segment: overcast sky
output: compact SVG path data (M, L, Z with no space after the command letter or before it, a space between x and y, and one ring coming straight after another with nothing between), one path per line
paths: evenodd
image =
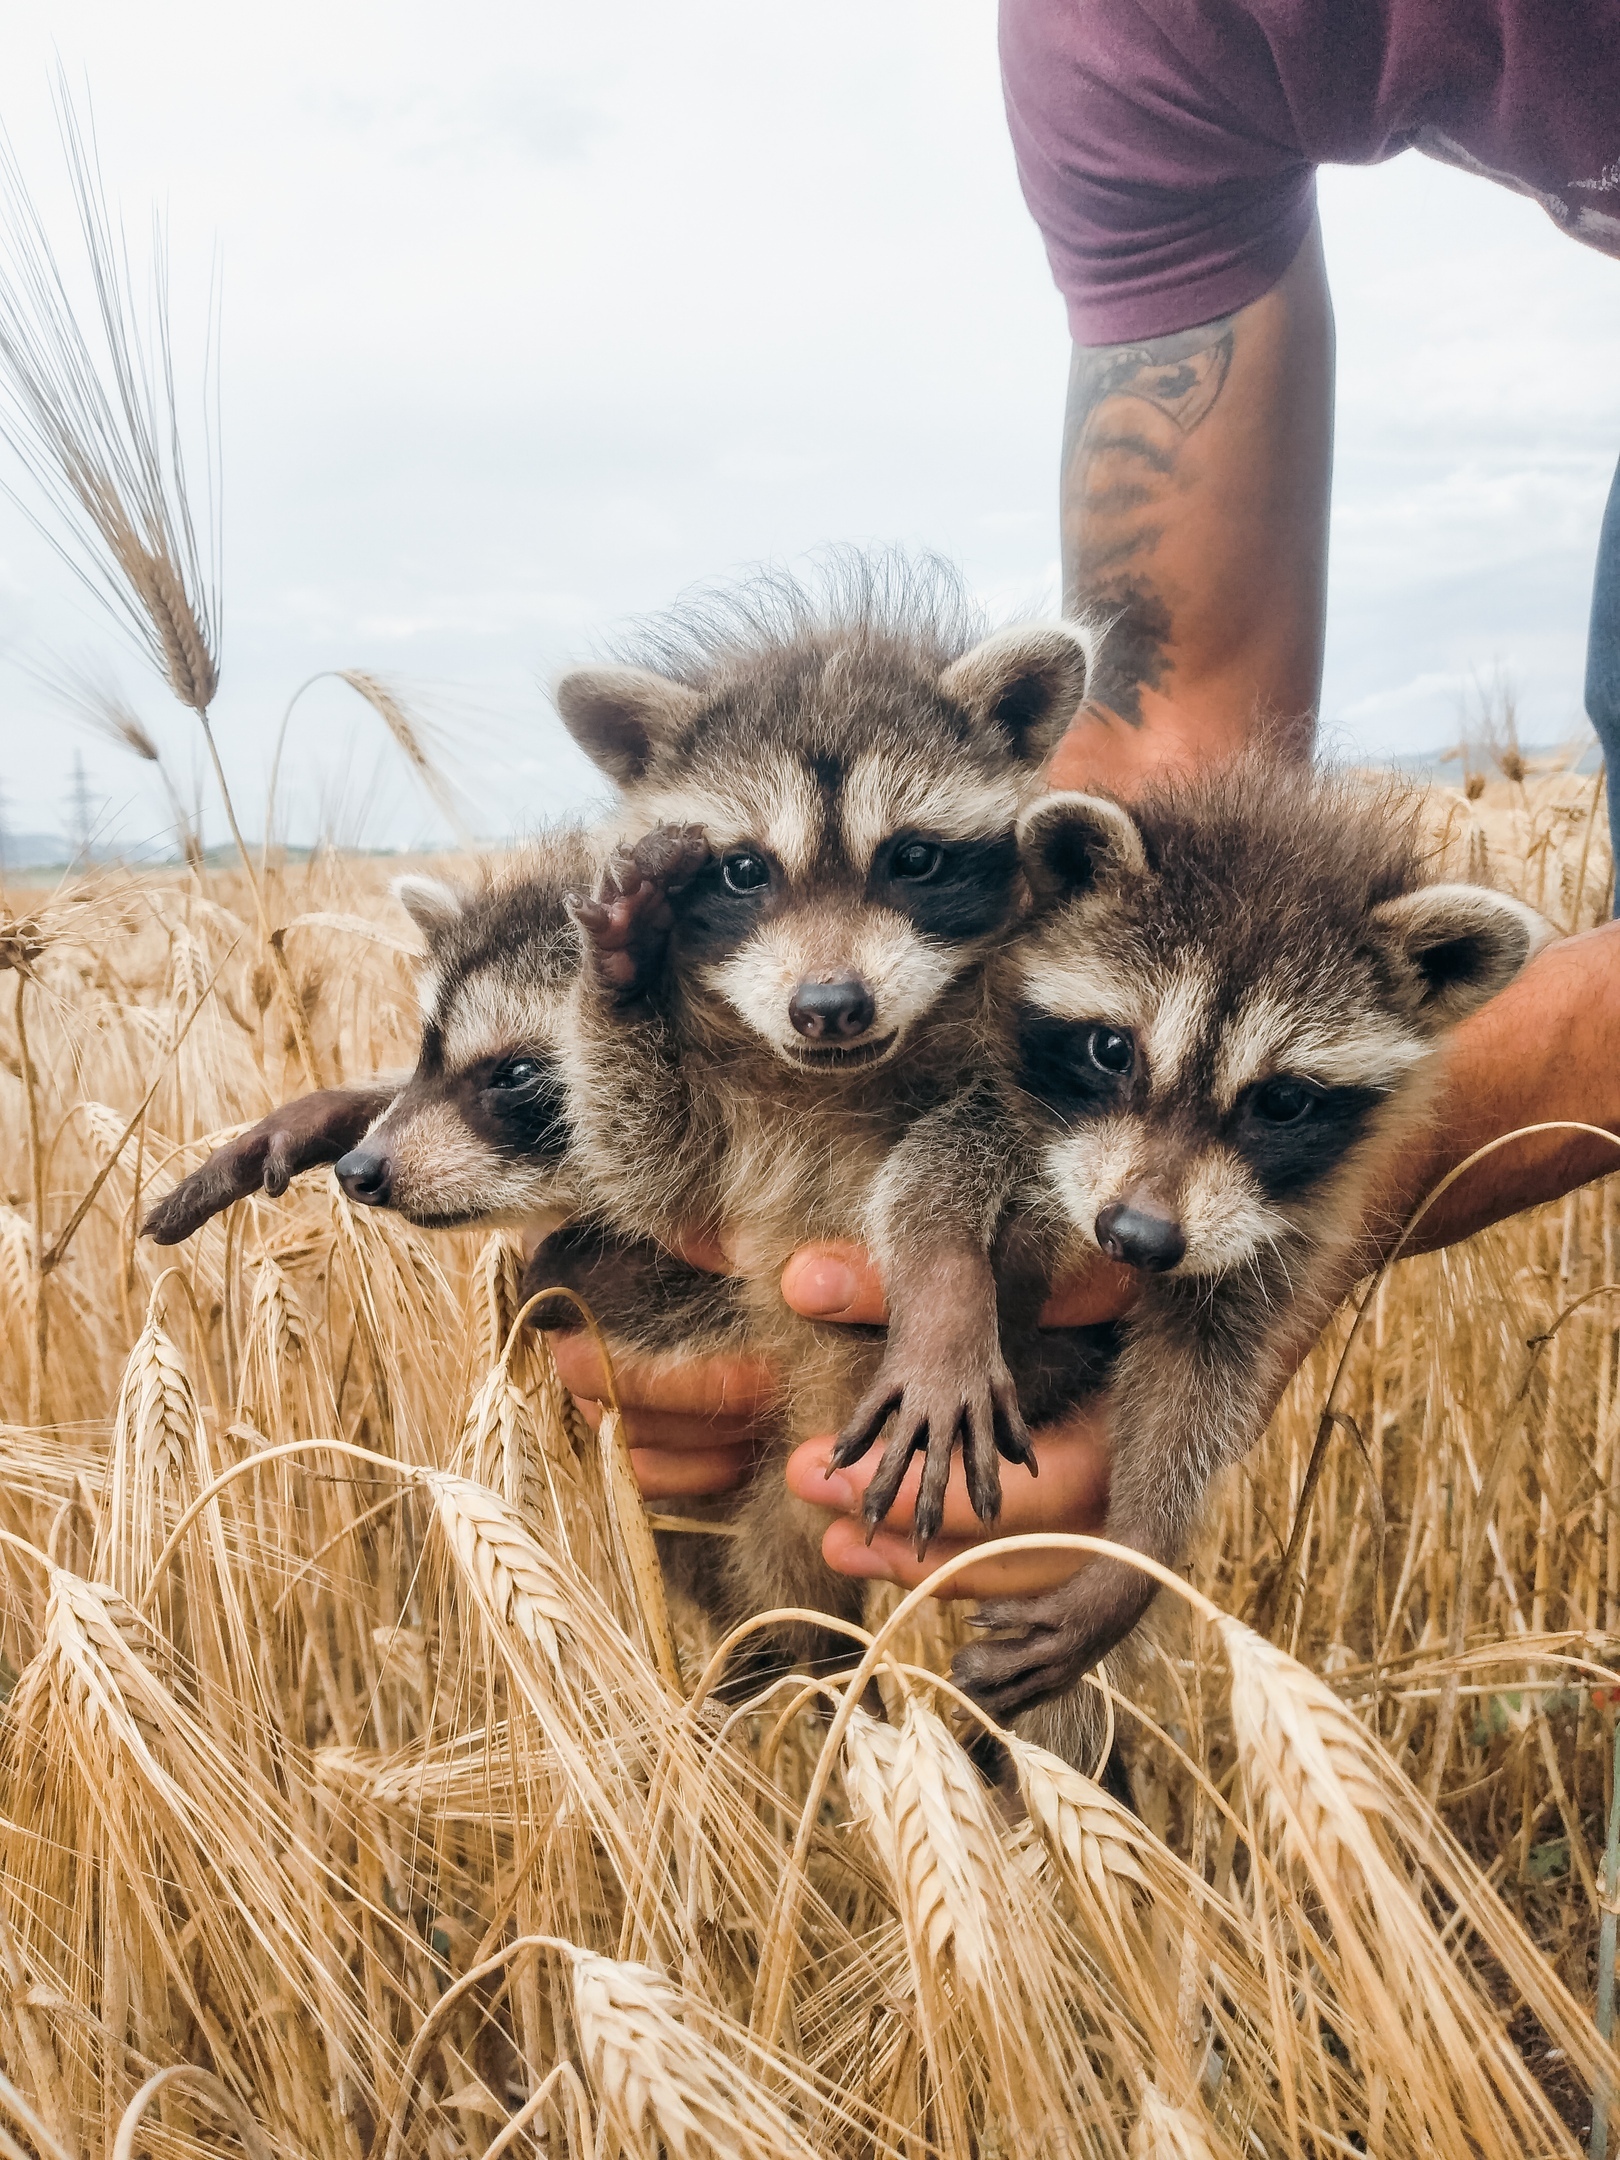
M895 541L947 551L998 609L1055 604L1055 475L1067 352L1062 310L1019 195L1001 117L992 0L623 0L590 9L558 0L283 0L272 10L189 0L39 0L0 15L0 113L54 230L71 243L49 89L55 56L91 89L106 181L134 234L167 205L181 346L195 353L214 247L223 265L225 647L218 734L249 825L257 825L270 740L289 692L322 667L371 667L422 693L451 736L485 829L508 830L576 806L590 784L544 700L542 685L631 615L763 557L795 559L830 539ZM1325 722L1337 746L1369 755L1445 745L1472 677L1502 664L1518 679L1525 737L1551 741L1576 728L1593 547L1620 440L1620 267L1562 238L1534 205L1410 155L1380 169L1326 174L1323 210L1340 337L1338 465ZM77 734L15 663L0 670L0 779L12 828L59 828L75 746L114 827L131 838L161 823L139 767ZM433 816L378 767L375 721L330 682L304 699L291 736L301 816L339 815L349 835L383 842L431 832ZM0 658L33 666L119 650L22 519L0 504ZM130 658L120 675L186 774L195 729Z

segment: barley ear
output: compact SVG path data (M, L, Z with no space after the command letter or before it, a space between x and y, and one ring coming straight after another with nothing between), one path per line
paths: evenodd
M1366 1882L1377 1880L1382 1864L1373 1826L1391 1813L1390 1796L1380 1774L1378 1755L1363 1728L1315 1675L1239 1621L1224 1615L1218 1624L1232 1671L1231 1710L1245 1775L1261 1802L1262 1812L1282 1836L1285 1847L1331 1874L1343 1860L1357 1866Z
M1149 1893L1149 1882L1140 1857L1148 1843L1139 1821L1090 1778L1047 1751L1009 1735L1006 1742L1030 1821L1051 1859L1083 1911L1116 1937L1135 1924L1137 1896Z

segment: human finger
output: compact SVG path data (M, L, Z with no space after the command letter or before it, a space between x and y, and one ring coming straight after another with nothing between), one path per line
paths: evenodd
M755 1421L747 1417L676 1412L638 1407L621 1406L626 1433L632 1447L648 1446L696 1452L712 1446L752 1448L755 1444ZM602 1399L580 1395L574 1399L593 1426L606 1405Z
M666 1415L625 1412L625 1427L631 1465L644 1500L720 1495L733 1490L751 1475L756 1451L751 1432L746 1428L732 1430L716 1420L679 1420ZM579 1398L579 1410L593 1430L599 1427L605 1405L596 1399Z
M1142 1279L1139 1272L1098 1254L1081 1270L1055 1283L1040 1316L1041 1327L1051 1329L1098 1325L1121 1317L1139 1298Z
M835 1571L855 1578L885 1580L907 1591L920 1585L948 1561L972 1551L981 1540L937 1538L920 1558L909 1539L884 1526L867 1545L861 1525L840 1515L831 1522L822 1542L823 1557ZM1072 1552L1056 1551L1049 1554L1033 1551L992 1558L959 1570L937 1593L943 1601L1031 1595L1056 1587L1075 1572L1078 1557ZM997 1535L1011 1535L999 1524Z
M972 1508L960 1453L953 1460L945 1489L942 1535L966 1539L1022 1534L1043 1528L1091 1529L1106 1516L1109 1458L1106 1430L1100 1418L1085 1413L1063 1424L1043 1427L1033 1435L1038 1476L1015 1462L1001 1464L1001 1511L993 1526L982 1523ZM875 1450L857 1462L830 1472L833 1440L822 1435L796 1448L786 1466L787 1483L796 1496L852 1517L859 1515L881 1459ZM912 1527L922 1468L918 1456L908 1467L885 1524L903 1535Z
M785 1302L804 1317L846 1323L883 1324L888 1316L881 1277L870 1255L861 1246L842 1240L802 1246L788 1261L780 1283ZM1055 1285L1040 1316L1043 1327L1095 1326L1117 1318L1133 1304L1140 1291L1140 1274L1098 1254L1082 1269Z
M753 1467L753 1450L746 1442L728 1446L666 1448L632 1446L629 1459L644 1500L716 1496L732 1491L746 1481Z
M644 1410L690 1417L751 1422L770 1408L778 1392L773 1368L764 1358L720 1354L692 1357L626 1355L612 1360L612 1391L625 1411ZM609 1375L595 1336L583 1328L548 1335L559 1376L575 1395L604 1401L610 1398Z
M781 1278L782 1295L790 1307L805 1317L849 1323L881 1324L887 1320L887 1305L880 1276L869 1254L860 1245L845 1241L830 1241L800 1247L789 1260Z
M1109 1460L1105 1426L1098 1415L1082 1414L1064 1424L1045 1427L1034 1435L1040 1477L1013 1463L1001 1466L1001 1514L991 1526L981 1523L972 1509L960 1460L953 1462L946 1488L942 1532L919 1562L910 1539L921 1472L913 1463L887 1517L868 1545L860 1513L876 1463L872 1458L827 1475L833 1445L828 1437L812 1440L794 1452L785 1469L789 1487L798 1497L836 1511L822 1547L829 1565L848 1575L889 1579L909 1588L924 1579L945 1559L990 1539L1049 1530L1098 1533L1106 1522ZM1074 1572L1072 1553L1014 1555L964 1572L943 1593L950 1597L1014 1593L1046 1587Z

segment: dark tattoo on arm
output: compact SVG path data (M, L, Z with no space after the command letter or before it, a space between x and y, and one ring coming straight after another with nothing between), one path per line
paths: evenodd
M1170 670L1171 606L1154 573L1152 559L1164 532L1164 513L1181 446L1220 399L1235 347L1231 316L1208 324L1138 344L1073 349L1062 459L1062 513L1066 612L1096 614L1107 628L1088 700L1138 727L1142 722L1141 690L1161 688Z

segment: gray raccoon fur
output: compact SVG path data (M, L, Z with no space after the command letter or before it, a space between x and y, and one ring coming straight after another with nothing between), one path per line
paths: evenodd
M856 564L829 601L780 580L664 625L629 667L580 671L558 687L564 723L622 790L618 818L630 841L576 908L586 947L565 1059L576 1160L600 1209L616 1229L661 1242L723 1228L742 1280L750 1340L789 1376L779 1432L738 1513L743 1534L727 1550L735 1610L789 1603L853 1615L860 1592L821 1560L826 1513L785 1494L780 1465L803 1438L834 1429L849 1460L895 1415L868 1511L881 1518L916 1447L924 1449L918 1543L937 1532L946 1473L960 1433L973 1504L987 1520L999 1506L998 1451L1024 1460L1029 1444L998 1337L991 1262L1007 1155L990 1114L1001 1030L983 976L1020 906L1015 816L1084 691L1086 641L1075 625L1035 626L985 638L947 581ZM809 1239L857 1239L875 1250L890 1295L889 1337L806 1322L786 1308L777 1284L790 1252ZM1096 1356L1081 1346L1085 1385L1095 1384ZM941 1176L972 1151L972 1175Z
M1510 980L1550 931L1526 905L1478 886L1427 883L1412 804L1388 789L1255 758L1213 777L1163 786L1128 809L1103 798L1051 794L1028 808L1019 833L1036 912L1003 958L997 988L1013 1024L1027 1153L1025 1208L1045 1225L1050 1268L1059 1273L1100 1249L1145 1268L1141 1298L1124 1322L1111 1402L1113 1461L1107 1535L1176 1567L1211 1477L1258 1441L1279 1388L1370 1259L1366 1212L1396 1151L1429 1116L1439 1049L1449 1031ZM988 1603L979 1621L1005 1638L971 1645L958 1658L957 1679L1000 1718L1026 1713L1025 1730L1068 1747L1085 1722L1075 1683L1137 1624L1157 1586L1128 1562L1096 1559L1049 1595Z
M419 981L423 1023L418 1061L412 1075L297 1097L219 1150L151 1209L142 1231L164 1245L180 1242L222 1209L262 1188L277 1197L300 1172L333 1163L351 1199L392 1210L425 1228L563 1219L532 1253L523 1280L523 1300L545 1289L573 1290L586 1302L613 1355L675 1351L709 1355L741 1347L745 1330L735 1285L648 1243L622 1237L591 1213L572 1161L558 1054L580 951L564 893L592 875L600 851L584 831L564 828L538 840L464 887L413 875L396 881L395 892L425 939ZM671 1578L710 1610L723 1605L709 1540L659 1536L660 1550ZM577 1309L560 1297L534 1309L533 1325L577 1326Z
M617 1236L588 1213L571 1158L559 1051L578 963L578 941L564 895L593 872L599 853L583 830L564 828L537 840L463 888L415 875L396 880L395 893L424 937L419 975L423 1028L413 1073L295 1098L218 1151L150 1210L142 1231L164 1245L180 1242L226 1205L261 1188L277 1197L294 1175L332 1162L350 1197L430 1228L569 1220L541 1243L526 1276L532 1287L569 1286L584 1296L614 1346L623 1351L723 1348L739 1327L732 1286L658 1250ZM536 1316L543 1324L568 1324L573 1314L561 1302Z
M142 1230L161 1244L179 1242L230 1202L262 1189L278 1197L293 1176L327 1163L370 1155L378 1173L354 1193L367 1204L387 1205L425 1227L563 1215L573 1206L562 1091L556 1072L556 1037L577 963L577 943L563 902L566 891L593 872L594 859L585 833L566 828L530 844L465 891L431 878L409 876L396 881L395 893L421 932L426 946L419 975L423 1030L414 1073L298 1097L219 1150L152 1208ZM525 1085L491 1087L520 1056L534 1067Z

